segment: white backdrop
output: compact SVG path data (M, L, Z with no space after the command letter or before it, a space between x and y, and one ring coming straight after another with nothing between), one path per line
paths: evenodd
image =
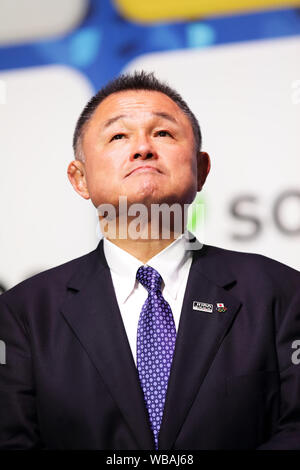
M44 67L0 73L0 79L6 83L6 101L0 108L0 127L1 131L0 146L1 169L0 176L1 214L0 247L0 284L8 288L25 278L35 273L77 257L94 248L97 239L96 232L97 224L96 211L91 202L83 199L74 191L67 177L67 165L73 159L72 144L72 135L77 118L93 91L86 78L71 68L59 66Z

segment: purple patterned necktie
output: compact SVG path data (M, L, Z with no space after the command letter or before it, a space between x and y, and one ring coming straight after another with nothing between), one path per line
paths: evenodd
M175 344L176 338L176 329L171 308L167 301L164 298L161 291L161 285L162 279L159 273L152 267L146 265L140 267L137 271L136 279L148 290L148 297L143 305L139 320L137 334L137 367L144 396L150 419L151 426L154 436L155 444L155 448L158 449L158 436L162 419L168 382Z

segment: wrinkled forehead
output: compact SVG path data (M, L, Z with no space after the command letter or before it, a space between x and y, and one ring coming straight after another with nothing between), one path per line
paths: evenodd
M105 98L98 106L89 121L97 121L98 125L102 124L104 126L113 121L117 116L121 116L129 120L138 119L149 119L154 117L162 119L168 119L179 125L186 126L190 126L190 120L181 108L168 96L161 92L149 90L128 90L114 93Z

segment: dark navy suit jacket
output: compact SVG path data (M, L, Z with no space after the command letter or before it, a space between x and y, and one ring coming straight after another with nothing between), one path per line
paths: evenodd
M159 449L300 449L300 366L292 360L293 342L300 339L300 272L262 255L233 251L204 244L202 249L194 252L182 309L159 438ZM139 379L118 306L110 273L104 254L102 239L95 250L81 257L27 279L0 296L0 338L6 343L6 364L0 365L0 448L93 449L126 450L155 449ZM193 301L213 304L213 313L193 310ZM223 303L227 310L219 313L216 303Z

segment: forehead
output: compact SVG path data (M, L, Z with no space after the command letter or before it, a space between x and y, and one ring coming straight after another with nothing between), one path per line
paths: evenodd
M128 90L114 93L110 95L101 102L96 109L90 121L104 122L118 114L125 114L132 117L141 117L154 112L163 112L171 114L180 124L190 126L189 120L181 108L168 96L161 92L149 90Z

